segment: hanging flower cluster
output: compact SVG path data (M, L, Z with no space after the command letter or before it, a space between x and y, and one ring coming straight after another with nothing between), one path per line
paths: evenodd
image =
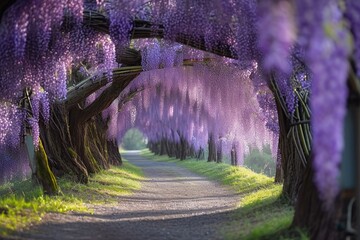
M167 67L172 74L178 71L168 67L178 66L184 60L195 58L189 50L172 42L182 42L203 50L234 58L231 62L246 73L253 72L256 64L256 73L268 85L268 75L274 78L285 101L288 112L292 115L298 103L297 97L294 93L298 83L311 92L311 101L314 167L316 171L315 178L323 199L333 199L337 192L337 179L343 141L342 125L346 108L347 88L346 83L349 67L349 57L354 61L358 76L360 67L359 47L360 37L359 19L360 5L358 0L347 0L342 4L335 0L302 1L266 0L257 1L245 0L199 0L195 1L181 0L135 1L113 0L109 1L97 0L30 0L14 2L3 14L0 29L0 100L1 121L0 144L9 144L8 139L19 139L21 127L13 128L22 116L17 108L25 87L33 90L34 111L31 122L36 137L38 128L37 123L42 113L45 119L49 119L49 106L56 100L66 99L68 80L68 70L86 61L86 73L96 77L105 74L111 82L116 55L122 52L123 48L129 46L135 19L151 21L153 31L163 30L165 41L153 40L140 41L138 47L142 53L144 70L153 70ZM216 68L217 80L206 83L207 88L199 93L205 100L201 102L193 99L193 90L185 84L178 87L185 112L196 109L198 113L193 116L202 123L197 124L189 123L189 132L183 132L184 136L190 136L198 130L194 126L223 135L232 127L225 128L201 122L200 118L203 114L215 119L221 117L221 112L209 111L213 97L227 109L235 105L224 92L215 90L219 84L215 81L223 82L225 78L229 78L236 83L233 77L227 74L228 68ZM276 132L276 118L274 112L265 109L274 109L274 105L269 94L257 87L262 86L254 81L254 87L260 107L264 111L266 118L274 121L267 121L268 127ZM83 9L98 11L108 18L108 34L98 32L83 22ZM301 53L301 58L310 73L296 75L297 83L292 83L296 66L293 61L296 51ZM173 110L163 114L163 102L154 111L160 111L161 116L173 114ZM142 79L147 82L154 77L167 74L150 74ZM143 102L143 109L149 109L149 96ZM224 126L231 126L230 119L224 119ZM137 29L141 31L148 25L144 24ZM255 123L243 121L248 127ZM355 48L353 55L351 49L353 41ZM195 67L200 72L204 71L199 67ZM249 79L237 75L239 79ZM173 95L178 90L173 89Z

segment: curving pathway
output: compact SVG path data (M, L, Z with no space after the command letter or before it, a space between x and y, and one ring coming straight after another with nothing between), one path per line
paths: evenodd
M44 218L42 223L26 232L20 233L12 239L51 239L68 240L103 239L140 240L197 239L223 239L220 227L231 220L231 212L239 201L239 196L225 187L178 166L174 163L149 161L140 156L135 151L122 154L130 162L142 168L146 176L141 189L132 195L119 198L119 204L110 206L96 206L94 215L82 214L47 214Z

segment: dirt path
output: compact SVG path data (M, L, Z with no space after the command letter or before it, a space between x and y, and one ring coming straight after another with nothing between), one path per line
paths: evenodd
M150 161L141 157L136 153L128 153L123 156L134 164L142 168L147 179L143 183L141 190L130 196L120 197L118 206L96 206L94 215L80 214L49 214L45 216L43 222L29 231L18 234L19 239L57 239L61 240L70 239L76 240L89 239L119 239L124 240L129 239L134 240L139 239L143 240L148 239L160 240L165 239L223 239L219 227L231 219L231 212L235 207L239 200L238 196L224 187L214 182L193 173L172 163Z

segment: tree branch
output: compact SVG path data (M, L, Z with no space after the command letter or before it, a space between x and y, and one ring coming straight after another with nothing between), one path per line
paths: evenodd
M230 58L237 59L237 55L233 52L230 46L222 42L219 42L211 47L209 50L206 46L204 37L199 38L195 38L192 36L184 33L180 33L175 37L174 41L194 48L216 54L222 56ZM164 38L164 26L142 20L134 20L133 25L132 34L131 32L132 39L151 38ZM85 10L84 13L84 24L90 26L98 31L109 34L110 21L108 17L99 12L95 11Z
M110 105L115 99L119 97L120 93L129 85L129 83L139 75L139 73L134 73L134 74L123 77L124 76L116 77L114 78L112 84L101 93L99 97L95 98L97 99L87 107L81 111L79 122L85 122L105 109L110 106Z
M69 88L66 99L63 102L67 109L81 102L87 97L102 87L109 83L108 79L105 75L101 77L95 78L91 77L84 80L74 86ZM133 66L129 67L123 67L113 70L113 82L120 82L123 78L137 76L142 70L141 66Z
M108 78L104 75L96 78L90 77L80 82L74 86L69 87L68 90L66 99L61 102L65 104L66 108L70 108L79 103L85 99L90 95L102 87L109 83ZM142 72L141 61L141 56L139 51L132 49L128 48L124 50L120 57L122 63L126 66L119 68L113 70L113 79L119 79L123 77L136 75ZM200 62L209 62L213 59L205 58L201 60L184 59L183 64L185 66L191 66L195 63Z

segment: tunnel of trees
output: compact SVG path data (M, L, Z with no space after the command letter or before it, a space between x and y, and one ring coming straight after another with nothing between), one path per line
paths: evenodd
M137 127L147 136L149 148L157 154L164 154L184 160L189 156L221 163L226 157L234 165L243 165L243 154L268 143L273 158L277 160L275 181L283 184L283 194L295 207L294 226L308 229L312 239L340 239L343 232L337 230L336 226L341 210L355 193L341 187L339 183L342 155L345 144L343 129L346 112L358 112L360 52L360 2L356 0L328 0L314 1L292 0L240 0L236 1L204 0L195 1L179 0L137 1L67 0L3 0L0 4L1 25L0 30L0 181L7 181L16 176L29 174L29 162L32 176L40 182L46 194L57 194L59 190L56 181L57 176L71 174L75 181L87 184L89 175L122 162L117 146L128 128Z

